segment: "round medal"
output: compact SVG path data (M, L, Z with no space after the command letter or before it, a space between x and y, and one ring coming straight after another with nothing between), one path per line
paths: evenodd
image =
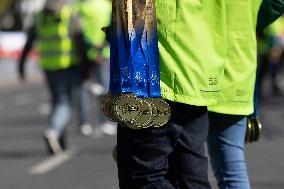
M143 129L140 127L136 127L138 126L133 125L133 123L129 122L124 122L124 125L131 129L135 129L133 130L139 129Z
M247 126L245 138L245 142L248 143L250 142L251 138L251 131L252 125L250 121L248 119L247 124Z
M151 120L153 115L152 112L152 108L150 104L151 103L148 103L146 99L140 99L141 103L139 109L140 107L141 114L135 121L131 122L134 127L142 128L146 128L150 126L149 124Z
M101 108L104 114L110 121L117 122L118 120L118 119L113 110L114 103L117 97L116 95L112 95L109 91L109 93L105 94L101 102Z
M125 122L132 122L136 120L142 113L139 107L141 106L141 101L133 95L129 94L125 94L127 95L122 95L118 97L114 104L114 112L120 121Z
M253 129L253 133L251 139L250 143L251 142L255 142L259 140L261 132L261 127L262 127L259 119L257 118L252 118L250 119L249 120L249 121L251 125L251 126Z
M261 135L262 125L259 119L256 119L255 123L256 121L255 125L256 129L255 130L256 132L254 141L258 141L259 140Z
M165 101L161 99L151 99L150 98L153 111L153 117L151 121L150 126L156 127L160 127L164 125L169 121L171 114L171 109L168 103Z

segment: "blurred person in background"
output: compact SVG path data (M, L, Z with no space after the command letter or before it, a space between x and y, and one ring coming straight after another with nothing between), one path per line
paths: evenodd
M259 64L259 78L260 86L259 91L261 95L262 93L263 83L265 76L269 74L269 77L272 94L278 96L283 96L284 94L279 85L277 79L280 69L280 67L283 61L284 43L284 17L282 16L276 20L276 21L263 31L259 33L258 38L258 42Z
M111 21L111 12L112 6L110 0L81 0L77 2L78 4L78 11L81 18L82 32L83 30L84 38L87 48L87 57L90 62L93 62L91 77L91 81L85 82L85 86L95 95L99 102L102 94L104 94L108 87L109 79L109 60L110 54L109 43L107 42L105 33L102 30L102 28L110 25ZM105 134L111 135L116 134L116 126L107 120L103 115L100 108L98 110L99 113L95 115L95 119L100 126L95 128L95 135L101 131ZM88 132L88 130L83 127L82 132Z
M48 129L45 131L44 136L48 149L51 154L56 154L62 152L66 147L64 134L71 115L71 98L73 94L81 92L83 80L89 78L89 68L90 64L87 59L86 50L79 20L75 13L73 15L73 4L71 4L66 0L48 0L43 10L36 16L35 23L28 33L28 38L21 56L18 69L21 80L25 82L25 71L24 67L26 58L33 45L33 43L37 38L39 50L41 67L44 71L51 98L52 111L50 116ZM79 104L80 113L79 124L84 124L87 120L87 111L84 111L86 107L85 101L79 100L77 94L76 95L76 100Z
M260 31L276 18L280 16L283 11L284 6L284 2L272 3L265 0L264 1L258 0L259 1L226 2L228 35L228 50L224 76L221 85L221 89L219 101L216 105L208 107L209 111L209 124L210 126L208 140L208 148L213 171L220 189L250 189L250 185L244 153L244 147L248 121L247 116L257 112L257 108L253 108L255 104L254 99L255 80L257 63L257 54L256 27L258 32ZM239 14L231 14L237 12L238 10ZM247 10L242 12L239 10Z

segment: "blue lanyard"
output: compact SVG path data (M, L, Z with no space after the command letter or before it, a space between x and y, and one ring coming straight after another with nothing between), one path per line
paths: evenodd
M133 93L139 97L161 97L160 84L160 77L159 58L158 45L157 24L155 19L154 3L150 4L153 6L144 6L144 9L142 10L126 11L126 4L116 2L122 0L115 0L113 8L113 19L111 43L111 68L110 73L111 77L110 82L110 91L125 93ZM140 11L140 16L143 12L147 14L144 18L138 16L135 21L128 19L138 15L137 11ZM147 15L148 11L151 15ZM151 18L150 22L147 18ZM151 9L150 11L145 9ZM117 80L119 77L119 83ZM136 2L133 1L134 5ZM132 8L128 10L132 10Z
M118 45L117 31L116 27L112 27L110 33L110 55L111 53L110 60L110 77L109 90L112 92L116 93L120 93L121 92L120 79L120 71L118 61L119 55L118 50L117 50L119 46ZM112 23L114 26L118 24L115 21L116 16L114 11L112 17L113 23ZM114 7L113 5L113 10L115 10Z
M146 26L147 34L147 41L148 57L149 73L148 77L149 83L149 90L151 97L159 97L161 96L160 83L160 74L159 57L158 38L157 25L157 21L156 19L150 22L148 20L150 19L147 19L148 22L146 23L147 27ZM153 16L156 18L156 12L154 5L155 5L155 1L154 1L149 5L153 6L149 8Z

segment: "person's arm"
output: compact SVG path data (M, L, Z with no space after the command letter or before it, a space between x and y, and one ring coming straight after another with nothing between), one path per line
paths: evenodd
M110 42L111 30L111 26L106 26L108 27L103 27L102 30L105 34L106 38L106 40L109 44Z
M258 32L262 31L263 29L273 22L284 13L284 0L263 0L258 14L257 31Z
M25 63L26 58L33 46L33 43L36 37L36 33L35 26L33 26L28 32L28 37L19 60L18 68L18 72L19 76L22 81L25 81Z
M84 37L82 32L76 32L74 35L74 39L76 44L78 56L79 56L83 69L83 79L88 79L91 68L92 63L89 60L87 56L87 49L86 44L84 40Z
M82 77L83 80L88 79L90 75L90 71L92 66L92 64L88 58L87 55L87 48L86 43L84 39L84 35L82 31L80 20L80 19L77 14L72 18L73 23L71 23L72 37L75 43L77 53L83 68L83 73Z

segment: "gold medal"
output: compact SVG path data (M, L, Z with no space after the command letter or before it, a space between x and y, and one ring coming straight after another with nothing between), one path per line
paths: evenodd
M113 110L114 103L117 98L117 96L116 95L112 95L109 91L109 93L105 94L101 102L101 108L104 114L110 121L117 122L118 120L118 119Z
M146 99L140 99L141 104L139 108L140 108L141 114L136 120L131 122L131 125L132 123L133 127L142 128L146 128L150 126L149 124L151 121L153 115L152 112L152 108L150 104L151 103L148 103Z
M246 133L245 140L246 143L250 142L251 138L251 129L252 125L250 121L251 120L248 120L247 125Z
M260 137L261 133L262 126L259 119L257 118L248 118L247 128L245 140L246 143L250 142L250 143L258 141Z
M254 118L250 119L251 124L254 129L253 137L252 138L251 142L255 142L259 140L261 134L261 130L262 126L259 119L257 118Z
M251 127L250 132L251 130L250 135L249 142L251 142L252 143L254 139L255 129L254 123L250 120Z
M150 99L150 102L152 106L153 112L153 118L151 120L150 126L156 127L160 127L164 125L169 121L171 114L171 109L168 103L165 101L161 99Z
M132 122L136 120L142 113L139 107L141 106L141 102L138 98L131 94L125 94L127 95L122 95L118 97L114 104L114 112L118 119L123 122Z
M113 111L117 118L126 126L132 129L139 129L151 127L160 127L164 125L169 121L171 114L171 109L168 103L162 99L142 98L138 98L132 94L125 94L118 97L114 103Z
M255 120L255 134L254 141L258 141L259 140L261 135L262 125L259 119L257 117Z
M125 126L131 129L137 130L138 129L143 129L140 127L136 127L138 126L133 125L133 123L129 122L124 122L124 126Z

